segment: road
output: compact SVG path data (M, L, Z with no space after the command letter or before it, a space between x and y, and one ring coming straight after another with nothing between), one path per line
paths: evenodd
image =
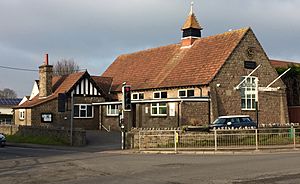
M126 183L133 183L146 184L151 183L166 184L201 183L222 184L226 183L245 184L263 183L270 184L295 183L300 183L300 151L289 152L285 153L268 153L223 155L186 155L180 154L176 155L172 154L134 154L129 152L115 151L93 152L32 148L5 147L0 149L0 179L1 183L10 184L41 184L56 183L75 184L90 183L88 184L105 183L111 184Z

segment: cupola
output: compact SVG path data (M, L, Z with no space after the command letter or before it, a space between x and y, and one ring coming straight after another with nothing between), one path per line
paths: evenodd
M194 42L197 39L201 38L201 30L203 29L197 20L197 19L193 11L193 3L192 1L190 12L181 30L182 30L182 47L191 46Z

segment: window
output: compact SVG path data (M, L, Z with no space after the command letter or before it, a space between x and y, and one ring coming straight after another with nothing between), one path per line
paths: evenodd
M135 100L140 100L144 99L144 93L132 93L132 99Z
M166 92L157 91L159 92L154 92L153 94L153 98L156 99L167 98L167 92L165 91Z
M154 116L166 116L167 114L167 103L151 103L151 115Z
M252 77L248 77L245 82L241 85L241 106L242 110L255 110L255 100L257 91L256 90L256 86L255 81L257 77L254 77L250 76ZM246 77L242 77L242 81L244 78Z
M119 114L119 107L120 106L116 105L112 104L114 105L107 105L107 116L118 116Z
M133 93L132 96L133 101L134 100L138 100L138 96L139 98L138 93Z
M186 97L187 95L186 94L186 90L179 90L178 93L178 97Z
M182 89L184 90L179 90L178 93L178 97L193 97L194 95L194 89L190 89L186 90L188 89Z
M25 109L20 109L19 112L19 118L20 120L24 120L25 118Z
M152 93L154 94L154 99L159 99L160 97L160 92L156 92Z
M75 105L74 106L74 118L93 118L93 109L92 105L86 104L77 104Z
M187 90L187 96L189 97L193 97L194 95L194 89L190 89L192 90Z

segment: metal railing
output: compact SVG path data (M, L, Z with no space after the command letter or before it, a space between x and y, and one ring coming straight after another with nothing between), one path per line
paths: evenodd
M144 130L139 131L138 136L138 146L139 150L167 150L171 151L173 150L176 152L182 150L211 150L215 151L222 150L249 150L270 149L291 148L295 149L300 147L300 129L296 128L275 128L271 129L249 129L227 130L214 130L209 133L199 132L184 132L177 130L156 130L148 131L150 130L142 131Z

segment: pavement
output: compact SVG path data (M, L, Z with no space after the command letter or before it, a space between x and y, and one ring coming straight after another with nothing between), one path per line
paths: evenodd
M80 147L64 146L42 145L22 143L7 143L7 146L10 147L30 148L37 149L49 149L66 151L89 152L101 152L105 153L126 154L172 154L195 155L254 155L267 154L290 153L300 153L300 149L275 149L253 150L239 150L231 151L233 150L223 151L178 151L175 153L174 151L158 150L160 151L154 150L145 150L131 149L121 150L121 148L120 147L116 147L116 145L104 145L100 146L88 145Z

